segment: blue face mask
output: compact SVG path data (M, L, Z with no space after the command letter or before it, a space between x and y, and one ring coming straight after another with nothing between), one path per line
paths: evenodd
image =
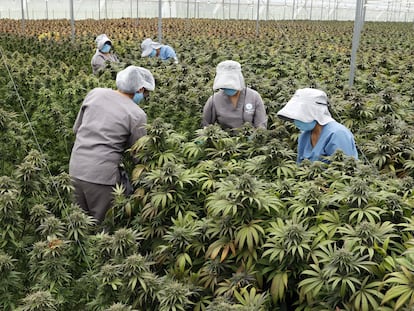
M222 89L226 95L230 96L234 96L237 92L237 90L225 88Z
M313 130L316 125L316 121L315 120L311 122L303 122L298 120L294 120L294 123L296 127L300 130L304 132Z
M111 45L109 44L104 44L104 45L101 49L100 51L103 53L108 53L110 51L111 47Z
M144 94L142 93L137 93L139 92L135 93L133 98L132 100L138 105L144 98Z
M149 57L155 57L156 55L156 51L154 48L151 53L150 52Z

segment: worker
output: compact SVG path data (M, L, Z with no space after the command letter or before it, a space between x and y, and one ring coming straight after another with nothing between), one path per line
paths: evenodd
M137 104L148 96L149 91L153 91L155 87L153 75L145 68L134 66L130 66L117 73L116 80L117 89L103 88L95 88L88 93L83 102L74 124L73 130L76 136L69 163L69 171L75 190L75 198L78 205L99 223L103 221L113 199L113 188L120 180L119 168L123 153L138 139L146 134L147 115Z
M264 104L261 97L257 91L245 86L245 82L242 73L240 63L232 60L226 60L218 64L216 68L216 74L213 85L213 90L218 90L207 101L203 110L202 126L217 123L224 129L236 129L241 127L246 123L250 123L253 127L266 129L267 125L267 116Z
M91 63L93 74L97 75L105 66L109 62L113 62L118 63L119 61L117 56L113 53L112 48L112 41L108 38L106 34L101 34L95 38L97 50L92 58Z
M141 47L142 51L141 57L156 57L164 61L169 60L173 60L175 64L178 64L178 59L176 53L172 47L168 45L164 45L157 42L153 41L149 38L147 38L141 43Z
M350 130L333 119L328 107L329 105L328 98L325 92L321 90L312 88L304 88L297 90L293 96L281 110L276 114L281 118L293 122L301 132L298 139L297 162L300 163L306 159L313 161L323 161L325 156L330 156L337 150L341 150L346 155L358 159L358 155L353 135Z

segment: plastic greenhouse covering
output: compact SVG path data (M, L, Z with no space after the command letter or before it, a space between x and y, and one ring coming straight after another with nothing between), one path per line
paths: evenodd
M161 16L165 18L193 18L283 20L354 20L356 8L358 1L344 0L159 0L29 0L0 0L0 18L21 19L23 15L25 19L71 19L71 5L74 9L74 20L85 19L134 18L148 18ZM365 21L381 21L414 22L414 0L365 0Z

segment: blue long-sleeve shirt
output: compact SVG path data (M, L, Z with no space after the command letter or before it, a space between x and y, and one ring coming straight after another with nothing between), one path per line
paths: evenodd
M166 60L170 58L177 58L176 54L172 47L171 47L167 45L163 45L160 47L160 51L159 58L162 60Z
M345 126L335 121L331 121L323 126L319 139L316 145L313 147L311 143L311 131L302 132L299 137L298 142L298 148L297 163L301 163L304 159L308 159L311 161L322 161L322 156L330 156L338 149L342 150L346 155L355 157L358 160L358 155L353 135Z

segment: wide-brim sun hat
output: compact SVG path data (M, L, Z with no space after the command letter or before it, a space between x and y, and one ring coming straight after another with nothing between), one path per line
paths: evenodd
M118 90L124 93L129 94L133 94L141 88L145 88L146 90L153 91L155 87L155 81L153 76L151 72L145 68L131 65L124 69L119 72L116 77L116 85Z
M292 121L297 120L304 122L311 122L315 120L321 125L324 125L334 120L331 115L328 108L328 98L325 92L319 89L308 88L298 89L293 96L277 114L281 118Z
M108 38L106 34L101 34L97 36L95 40L96 44L98 50L101 50L106 42L110 42L112 46L112 41Z
M141 44L142 54L141 52L141 57L146 57L150 55L153 49L157 49L161 47L162 46L160 43L153 41L149 38L146 38Z
M230 60L220 62L217 66L216 70L216 74L213 85L214 90L226 88L228 89L241 90L245 87L245 83L244 78L242 74L241 67L240 63Z

